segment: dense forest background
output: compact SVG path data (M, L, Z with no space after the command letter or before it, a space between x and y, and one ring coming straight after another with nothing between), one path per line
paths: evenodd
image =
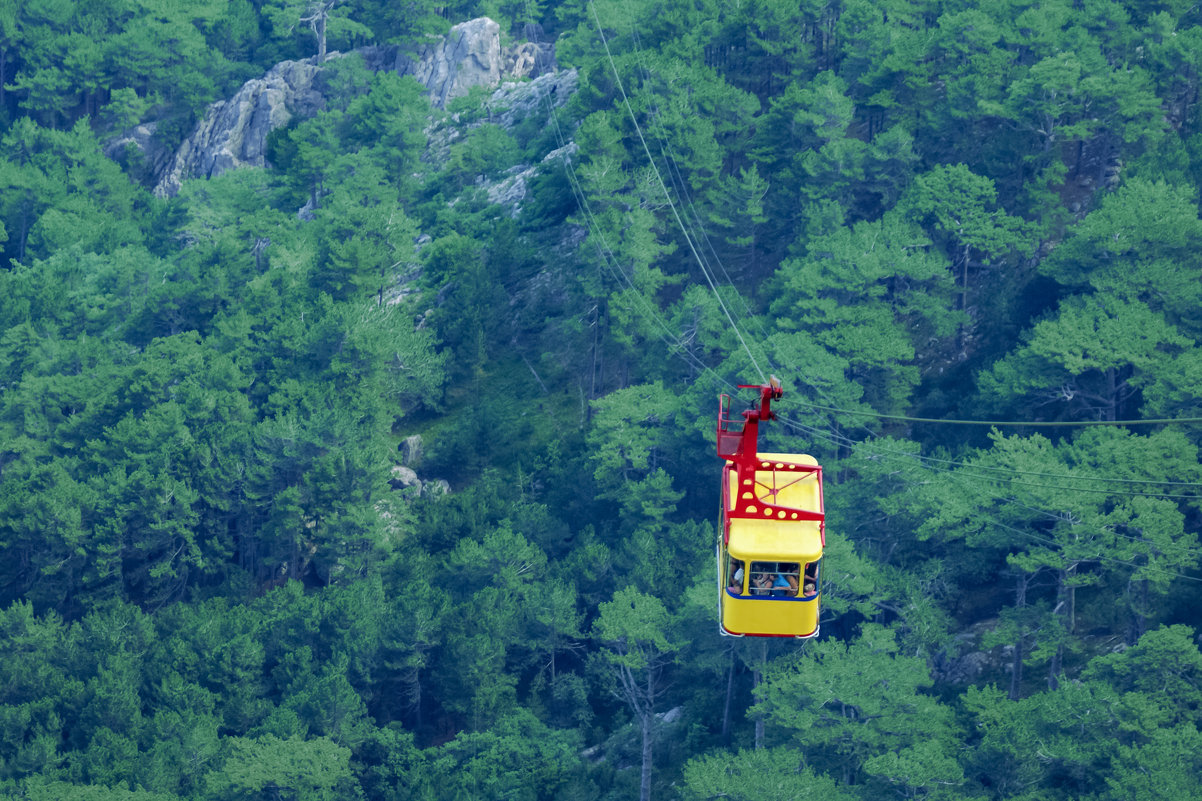
M8 0L0 8L0 792L5 799L866 799L1190 799L1202 797L1202 653L1198 650L1202 312L1202 10L1191 0L813 0L388 3L377 0ZM481 14L500 22L506 39L554 42L559 68L578 71L576 93L515 127L498 125L480 92L436 110L411 78L368 70L353 54L329 61L332 102L270 136L270 169L237 169L160 199L135 152L106 155L105 143L142 121L178 146L211 104L279 62L388 43L405 46ZM802 643L718 637L714 569L717 396L773 372L787 387L764 449L812 453L825 465L828 529L822 636ZM490 201L486 187L516 165L538 165L519 214ZM429 148L431 125L459 126L446 148Z

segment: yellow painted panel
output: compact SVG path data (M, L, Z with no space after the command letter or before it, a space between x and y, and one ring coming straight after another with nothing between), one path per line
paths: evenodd
M728 548L732 556L737 559L760 561L812 562L822 557L822 541L817 522L810 521L787 521L732 519L730 523Z
M802 637L814 635L817 631L820 602L820 594L811 599L737 598L724 591L722 597L722 624L728 632L739 634L795 636Z

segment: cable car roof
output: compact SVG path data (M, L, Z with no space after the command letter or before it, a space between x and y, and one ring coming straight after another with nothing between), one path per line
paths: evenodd
M732 557L747 560L802 562L812 562L820 558L823 550L822 537L818 523L813 521L784 521L773 519L736 519L730 521L729 541L726 545Z

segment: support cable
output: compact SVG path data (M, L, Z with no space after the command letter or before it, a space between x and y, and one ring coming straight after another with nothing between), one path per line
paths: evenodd
M598 33L603 45L626 109L662 191L693 255L701 268L703 274L731 326L763 382L767 383L767 378L743 336L721 296L713 279L709 272L684 224L650 152L649 148L630 104L606 38L593 0L589 0L589 5L596 23Z

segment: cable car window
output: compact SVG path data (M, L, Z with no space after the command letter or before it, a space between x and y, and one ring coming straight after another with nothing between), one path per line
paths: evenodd
M752 562L749 594L759 597L784 598L796 597L798 593L800 570L800 564L793 562Z
M728 591L739 596L743 594L744 580L744 564L742 560L730 558L728 553L727 558L726 572L727 578L726 586Z
M817 594L818 583L820 576L820 568L821 560L806 564L802 583L803 589L803 597L811 597Z

